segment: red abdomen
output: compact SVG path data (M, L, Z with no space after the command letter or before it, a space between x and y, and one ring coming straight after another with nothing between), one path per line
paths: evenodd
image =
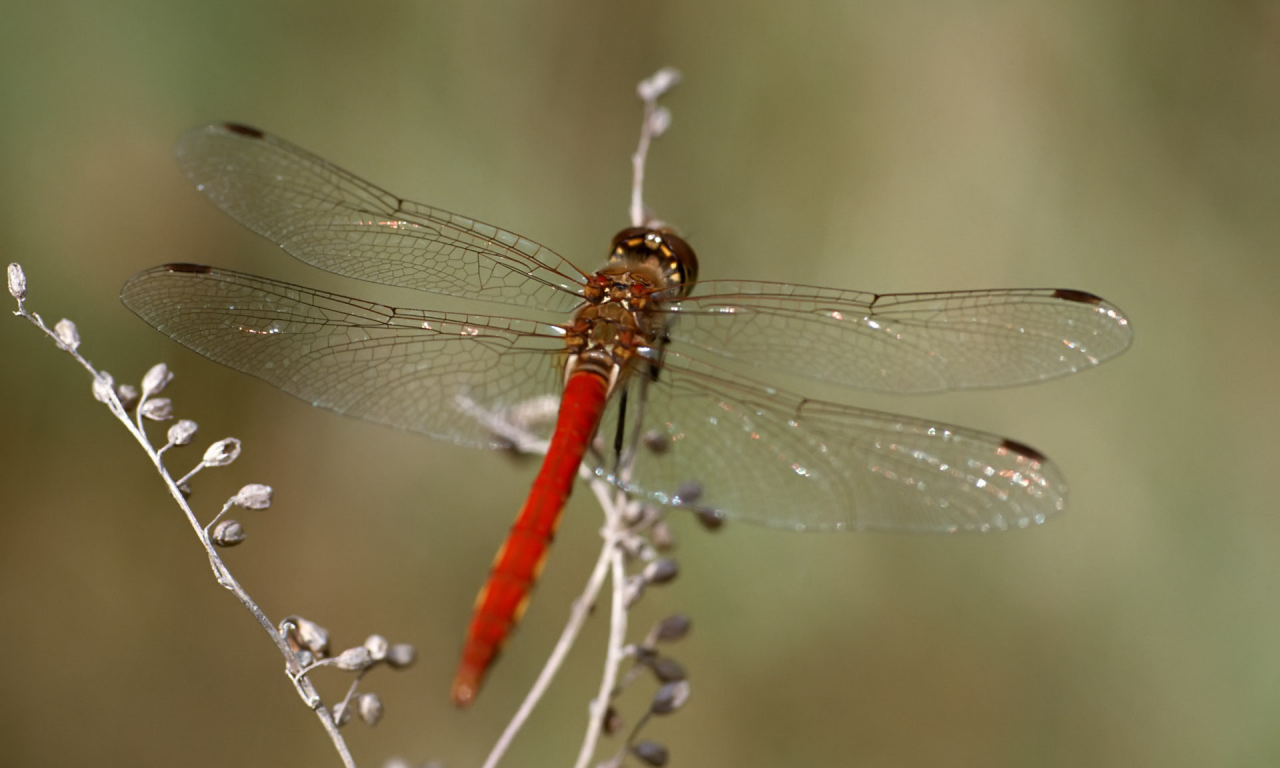
M503 643L521 616L540 571L564 507L572 490L579 466L603 413L608 393L608 384L602 375L588 370L578 370L570 376L565 388L555 429L544 461L530 493L494 561L488 582L477 596L471 626L452 688L452 698L456 706L465 707L474 699L483 676L496 657Z

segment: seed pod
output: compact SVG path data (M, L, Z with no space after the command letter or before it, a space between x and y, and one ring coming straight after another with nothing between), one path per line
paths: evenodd
M625 724L624 720L615 707L609 705L602 723L602 732L607 735L613 735L621 731Z
M647 564L643 571L643 577L649 584L665 584L673 580L679 573L678 563L672 558L661 558Z
M141 412L142 416L150 420L157 421L167 420L172 418L173 410L172 401L168 398L155 398L144 401L141 407Z
M155 365L145 374L142 383L142 391L148 397L160 393L174 377L168 368L166 364L162 362Z
M211 445L204 454L202 461L205 466L225 466L233 462L240 455L241 443L237 438L226 438Z
M96 400L105 403L109 403L113 394L114 382L113 377L105 371L100 371L98 375L94 379L92 387L93 395Z
M290 639L294 641L297 645L310 651L318 657L322 658L329 653L329 634L328 630L312 621L296 616L291 616L283 623L292 624L292 628L287 633Z
M400 643L391 645L387 653L387 661L393 668L403 668L413 664L416 659L416 650L413 645Z
M695 504L703 495L704 490L701 483L694 481L689 481L682 484L677 488L675 498L675 504L683 506L689 506Z
M272 487L261 484L249 484L242 487L232 499L232 503L245 509L265 509L270 506L272 498Z
M687 679L687 673L681 664L673 659L665 657L655 657L647 663L657 679L661 682L666 683L677 682Z
M8 289L10 293L17 301L22 302L25 298L27 294L27 285L24 271L19 263L9 263L7 270Z
M377 695L373 693L366 693L360 695L357 699L357 710L361 718L367 725L372 726L376 725L383 715L383 707L382 703Z
M213 529L211 533L211 542L220 547L229 547L237 545L245 540L247 534L240 523L235 520L227 519L219 522Z
M644 101L654 101L679 83L681 79L681 73L673 67L664 67L638 84L637 89L637 95Z
M695 510L696 518L701 525L708 531L717 531L723 526L725 519L724 513L716 509L706 508L699 508Z
M352 709L348 700L344 700L335 705L332 713L335 723L340 727L349 722L352 716Z
M650 539L656 549L663 552L669 551L674 548L676 542L673 532L665 520L659 520L652 526L649 536Z
M650 451L656 455L662 455L668 452L671 446L671 441L669 436L664 432L655 429L647 431L643 436L642 441L643 445Z
M655 625L652 634L655 640L668 642L680 640L687 635L691 627L691 620L686 614L673 614L663 619Z
M65 349L73 351L77 349L80 344L80 339L77 328L73 322L63 317L55 326L54 331L60 345Z
M139 399L139 392L137 388L130 384L120 384L116 389L116 395L122 406L126 410L132 409Z
M378 662L382 661L387 658L389 647L388 641L381 635L374 634L369 636L364 642L364 646L369 652L373 661Z
M198 428L196 422L187 419L183 419L174 424L168 431L168 440L175 445L185 445L190 443L192 437Z
M631 751L636 757L647 765L659 768L667 765L669 758L668 750L664 745L650 740L644 740L632 746Z
M363 646L357 646L343 651L334 659L334 666L346 671L360 671L372 665L373 661L369 650Z
M687 679L662 685L655 694L650 706L650 710L653 714L662 715L673 713L685 704L690 694L690 687Z

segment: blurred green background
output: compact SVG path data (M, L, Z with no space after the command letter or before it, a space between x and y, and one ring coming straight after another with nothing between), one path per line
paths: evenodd
M590 268L625 219L638 80L669 63L687 76L668 100L675 124L652 158L648 201L694 243L705 276L781 280L883 291L1035 286L1089 289L1119 304L1135 322L1135 347L1103 370L1031 388L919 399L842 398L1008 434L1053 456L1073 483L1070 513L1035 531L961 538L787 534L731 525L714 537L679 519L681 579L647 597L633 616L640 627L677 608L694 616L695 631L675 653L690 671L694 694L685 710L648 728L682 766L1180 766L1280 764L1280 516L1275 514L1280 236L1280 8L1276 2L844 2L806 3L7 2L0 32L0 252L27 268L32 310L78 322L88 357L126 381L167 360L179 415L200 422L200 445L229 434L245 440L240 462L197 482L197 507L206 515L243 482L273 484L276 506L242 516L251 536L227 561L272 617L298 612L329 627L342 648L375 631L420 648L413 670L367 678L389 711L379 727L347 729L362 766L393 756L476 766L536 674L594 557L599 513L585 492L574 499L528 618L472 711L454 712L446 694L474 594L536 468L323 413L187 352L138 321L116 299L126 277L167 260L211 263L329 287L342 284L304 267L218 213L178 173L169 151L179 133L206 120L236 120L269 129L401 194L520 231ZM322 732L283 677L279 657L237 603L217 587L191 533L135 445L90 396L87 376L21 320L1 321L0 572L0 765L229 766L339 764ZM576 753L604 647L602 613L511 755L510 765L566 765ZM173 457L175 469L197 461L197 446ZM341 288L377 299L376 288L346 283Z

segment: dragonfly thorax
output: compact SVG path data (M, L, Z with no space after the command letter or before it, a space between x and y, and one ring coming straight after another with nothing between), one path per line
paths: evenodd
M573 322L566 327L566 340L569 357L566 374L585 368L595 371L607 379L613 381L624 375L630 361L642 349L654 344L662 329L655 326L656 320L653 312L632 309L627 302L606 298L599 303L587 303L575 314Z
M615 383L626 376L629 361L643 349L655 346L663 336L668 315L657 310L659 304L685 297L691 290L697 274L697 259L688 244L667 229L628 228L615 235L607 264L588 279L583 292L584 303L566 328L566 344L569 354L566 375L585 368L596 372Z

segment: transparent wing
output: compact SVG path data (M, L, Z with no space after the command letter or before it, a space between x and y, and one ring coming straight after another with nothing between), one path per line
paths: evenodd
M231 124L212 124L185 133L174 150L180 166L197 187L226 213L304 262L330 272L372 282L548 310L555 313L565 313L580 301L580 284L586 275L553 251L517 234L430 206L404 200L284 140L252 128Z
M1127 319L1118 308L1092 294L1068 289L977 290L939 293L879 294L767 282L713 281L698 284L698 295L683 300L669 309L678 319L670 333L672 342L729 359L860 389L893 393L922 393L1013 385L1052 379L1095 366L1127 349L1133 335Z
M266 381L292 395L333 411L475 447L502 447L505 443L491 431L488 416L501 416L540 398L559 398L562 381L563 334L560 327L511 318L402 309L235 272L192 265L167 265L142 272L130 279L121 292L123 302L150 325L203 356Z
M630 387L647 387L643 430L655 430L666 438L666 451L639 450L628 479L611 477L612 463L591 458L596 473L660 503L717 509L727 516L770 526L806 530L877 530L923 532L986 531L1035 525L1066 508L1066 483L1056 466L1033 448L993 435L939 423L807 399L742 378L728 378L723 371L668 352L656 382L636 374ZM613 403L600 434L613 435L619 413L619 403ZM686 490L696 484L702 492L691 500Z

